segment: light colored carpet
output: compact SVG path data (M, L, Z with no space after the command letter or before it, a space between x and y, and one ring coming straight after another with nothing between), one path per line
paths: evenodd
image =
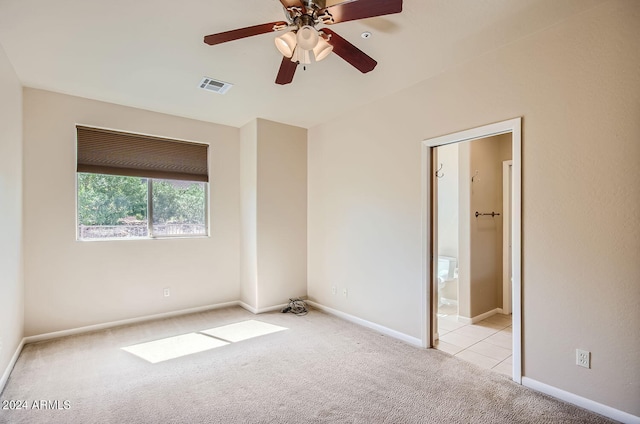
M515 384L503 375L482 369L439 351L419 349L315 310L304 316L276 313L253 315L239 308L228 308L26 345L1 396L0 400L27 400L30 406L36 400L59 401L59 409L0 410L0 423L403 423L606 423L607 419ZM121 349L128 346L246 321L254 320L287 328L282 330L154 364Z

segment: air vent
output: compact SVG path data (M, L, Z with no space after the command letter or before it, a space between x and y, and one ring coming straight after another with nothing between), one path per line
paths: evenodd
M232 84L216 80L208 77L204 77L201 81L199 85L200 88L206 90L221 94L225 94L233 85Z

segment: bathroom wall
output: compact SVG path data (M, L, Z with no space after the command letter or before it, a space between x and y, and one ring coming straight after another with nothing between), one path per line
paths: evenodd
M458 258L458 229L459 225L458 200L458 183L459 179L458 174L458 144L451 144L436 148L437 160L437 164L436 169L442 167L436 180L437 186L437 205L438 209L437 213L438 233L438 256L446 256ZM452 281L442 288L438 288L438 296L451 300L457 300L457 282Z
M503 251L502 247L503 235L503 188L502 171L503 161L511 159L511 133L477 140L470 143L470 215L469 219L470 239L470 314L471 318L493 310L502 306L502 269ZM475 211L482 213L496 212L501 214L495 217L487 216L475 217Z
M437 157L438 167L442 166L440 173L441 177L437 178L438 204L438 255L443 256L458 257L458 148L458 144L452 144L444 146L437 147Z

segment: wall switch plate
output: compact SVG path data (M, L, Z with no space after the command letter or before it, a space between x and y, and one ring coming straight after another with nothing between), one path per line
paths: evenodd
M169 297L170 295L170 288L164 288L164 297Z
M337 288L336 286L332 286L331 291L332 291L332 295L336 295L337 293Z
M580 349L576 349L576 365L587 368L591 368L590 365L590 359L591 352L584 350Z

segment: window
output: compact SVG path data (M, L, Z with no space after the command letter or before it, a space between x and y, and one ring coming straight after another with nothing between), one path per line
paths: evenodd
M175 180L169 180L151 179L149 183L152 196L151 208L152 224L152 232L154 236L206 235L206 190L205 183Z
M207 226L207 194L208 190L207 145L170 140L78 126L77 209L78 240L207 236Z

